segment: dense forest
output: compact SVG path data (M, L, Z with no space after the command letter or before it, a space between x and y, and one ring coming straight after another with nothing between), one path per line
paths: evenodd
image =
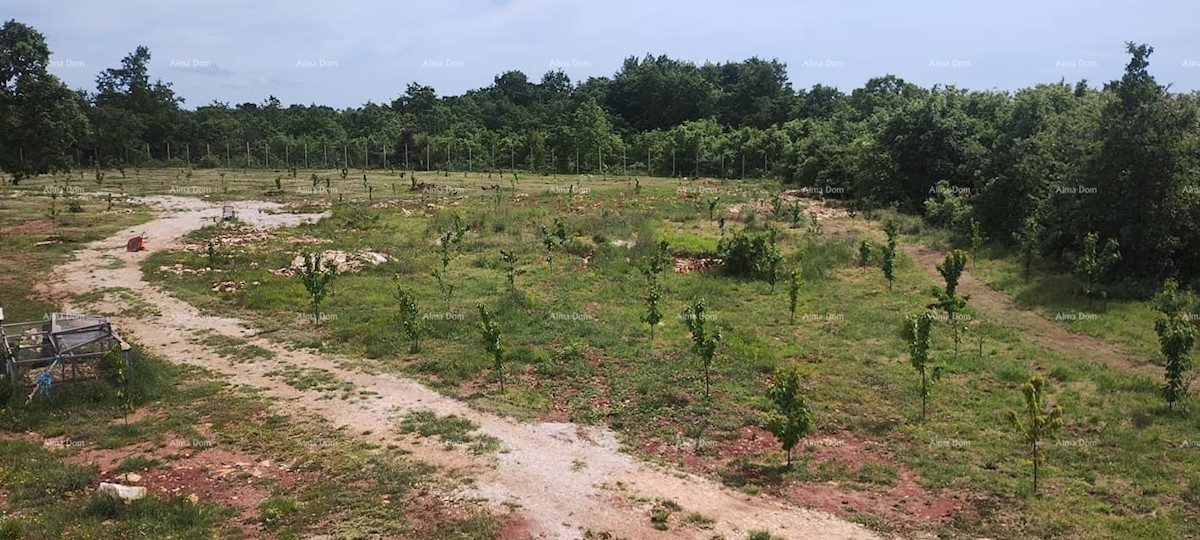
M518 70L496 75L492 85L456 96L439 96L434 88L412 82L394 101L341 110L319 105L285 107L273 96L260 103L212 103L187 110L168 82L149 78L150 50L139 46L119 64L98 74L94 91L71 90L47 71L51 51L40 32L11 20L0 31L0 166L14 184L29 176L74 168L179 167L349 167L479 171L512 168L534 172L739 178L772 177L822 196L842 198L858 208L896 207L968 236L973 224L998 245L1021 245L1065 266L1077 262L1089 244L1115 242L1122 256L1105 280L1125 283L1129 292L1174 276L1194 285L1200 277L1200 133L1197 128L1200 93L1176 94L1150 74L1151 45L1126 43L1129 61L1121 78L1099 86L1058 81L1016 91L971 91L949 86L923 88L890 75L874 78L848 93L819 84L807 89L792 89L783 62L753 58L740 62L698 65L662 56L629 57L615 75L573 82L561 71L550 71L534 82Z

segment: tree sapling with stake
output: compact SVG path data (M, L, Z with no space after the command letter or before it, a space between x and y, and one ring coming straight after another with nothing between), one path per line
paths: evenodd
M722 338L722 332L717 328L713 328L710 332L706 325L711 315L708 315L705 301L702 297L695 304L684 309L682 317L691 335L693 342L692 350L702 361L703 367L706 399L710 397L711 379L711 368L717 346Z
M889 220L885 226L885 232L887 236L886 246L882 253L882 262L881 266L884 276L888 283L888 291L892 291L895 278L896 241L898 228L895 222Z
M306 290L310 297L315 326L320 326L320 304L329 292L329 285L337 274L337 268L332 259L326 259L318 254L307 252L303 254L304 268L300 275Z
M428 331L427 324L422 315L413 295L402 288L397 279L397 295L400 306L398 317L402 332L409 341L409 353L420 353L420 339Z
M1029 445L1033 471L1033 494L1037 496L1040 467L1045 460L1045 456L1039 446L1041 442L1058 432L1063 427L1062 409L1057 404L1047 410L1043 402L1043 395L1046 384L1044 377L1037 375L1022 385L1025 407L1021 413L1011 409L1007 413L1008 422L1018 431L1024 444Z
M909 350L911 365L920 375L921 411L921 421L925 420L931 383L940 378L942 368L941 364L934 364L930 358L930 334L934 317L933 313L928 310L918 315L906 317L903 335Z
M481 319L479 326L482 335L482 339L486 352L492 357L493 367L498 377L501 394L505 391L503 365L505 351L501 343L499 328L484 305L479 303L478 308Z
M813 422L813 416L801 392L801 381L799 373L793 365L778 371L774 382L768 391L768 397L775 406L775 410L767 416L766 427L779 441L786 453L786 465L789 470L792 466L793 449L802 438L810 432Z

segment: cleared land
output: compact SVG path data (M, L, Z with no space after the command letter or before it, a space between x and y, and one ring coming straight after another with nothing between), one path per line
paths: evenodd
M896 288L890 293L876 265L858 266L856 250L862 238L881 244L880 220L888 215L852 216L834 205L782 195L783 206L803 205L803 220L775 211L771 200L782 189L769 183L534 177L417 173L432 189L409 193L409 178L377 171L343 180L332 170L294 179L264 172L142 171L118 186L90 186L78 194L86 210L64 217L91 224L86 243L23 311L38 314L57 301L84 311L107 311L148 350L170 361L207 368L208 377L240 385L219 391L267 409L275 425L307 426L309 440L323 441L327 431L345 439L338 445L297 444L301 450L340 460L360 455L436 465L418 476L439 486L403 502L423 501L431 522L474 524L474 537L579 536L745 537L757 528L785 538L924 536L1173 538L1196 534L1200 485L1190 474L1200 462L1199 423L1192 414L1166 414L1159 400L1150 310L1142 303L1114 303L1103 313L1013 283L1014 265L1002 256L984 257L964 281L974 325L956 359L948 328L935 329L935 355L949 365L933 391L930 418L920 423L918 385L898 333L901 317L929 303L941 254L937 233L906 220ZM796 322L789 324L786 286L730 278L704 267L723 235L765 222L777 226L787 269L799 264L804 276ZM1047 375L1068 423L1049 446L1043 497L1029 497L1028 462L1002 414L1021 405L1017 386L1035 372ZM785 470L776 440L760 426L767 387L777 366L799 366L818 427L802 444L796 468ZM5 247L53 267L70 251L33 226L54 191L87 184L58 179L6 190ZM286 271L299 251L386 254L336 278L321 326L314 326L299 279ZM712 400L707 399L680 310L702 296L727 337L718 349ZM676 263L663 279L665 319L651 344L641 315L644 278L637 267L658 240L668 240ZM509 353L507 392L500 393L478 337L476 303L493 311ZM415 296L431 328L419 353L410 353L397 324L397 282ZM275 516L272 530L298 534L323 522L304 499L311 482L269 491L305 509ZM430 273L441 265L437 242L457 217L470 227L447 269L454 289L448 300ZM148 197L135 213L106 212L88 191L111 188ZM145 401L170 419L206 400L161 394ZM558 218L570 235L547 263L539 229ZM147 231L150 253L125 254L122 239ZM508 290L501 250L517 253L516 291ZM242 223L213 224L223 200L233 201ZM358 530L376 530L390 507L377 506ZM1080 328L1049 313L1095 313ZM4 427L45 432L48 424L17 424L13 408ZM246 512L239 523L266 523L266 507ZM195 529L228 528L239 520L224 515ZM1069 278L1044 273L1033 281L1071 284ZM190 412L172 426L210 422ZM386 490L386 483L366 479L352 485ZM253 457L280 460L269 444ZM311 225L294 215L329 214ZM77 459L80 451L68 447L55 457ZM84 429L93 422L71 420L69 431Z

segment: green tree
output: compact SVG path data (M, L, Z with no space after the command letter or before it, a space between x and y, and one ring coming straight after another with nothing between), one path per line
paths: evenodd
M1046 385L1044 378L1038 375L1022 385L1025 405L1023 412L1010 409L1007 413L1008 421L1019 433L1024 444L1029 446L1033 470L1033 493L1037 495L1040 466L1045 462L1045 456L1039 446L1041 442L1058 432L1063 427L1062 410L1058 405L1049 408L1045 405L1043 395Z
M772 228L762 232L739 231L728 237L724 237L719 241L717 250L721 257L723 272L733 276L767 280L773 287L778 280L778 272L782 257L777 244L777 232Z
M1181 239L1187 232L1181 225L1194 229L1194 205L1185 203L1184 190L1195 179L1194 148L1189 149L1185 142L1196 126L1197 110L1186 106L1149 73L1150 57L1155 49L1147 44L1126 43L1130 59L1121 78L1105 85L1106 95L1094 136L1100 147L1089 156L1085 169L1087 183L1096 190L1082 199L1073 233L1096 230L1101 236L1116 239L1127 253L1119 269L1122 275L1158 277L1171 273L1180 257L1185 256Z
M661 293L657 279L651 278L647 285L645 298L646 310L639 320L649 325L650 339L652 345L655 335L655 329L662 319L662 315L660 311L659 304L661 297Z
M892 290L895 279L894 268L896 257L896 246L898 230L897 224L893 221L889 220L885 225L884 229L887 237L886 245L882 253L882 262L881 266L885 278L888 282L889 291Z
M320 322L320 305L329 292L329 286L337 274L337 268L333 260L310 252L302 254L304 266L301 276L303 284L310 297L311 305L315 324L319 326Z
M641 316L640 321L648 324L650 328L650 340L652 345L654 339L656 326L661 322L662 316L659 306L661 298L661 291L659 283L660 276L664 271L670 258L669 251L669 243L665 240L658 243L655 251L643 265L642 270L647 279L645 299L646 305L646 312Z
M438 250L441 264L441 268L435 268L432 274L437 282L439 290L442 294L448 308L455 285L449 280L448 269L454 255L454 236L453 232L446 232L439 238Z
M515 291L516 289L515 285L516 265L518 258L514 251L500 250L501 257L505 265L505 274L510 291Z
M80 97L48 71L50 51L42 34L30 26L11 20L0 27L0 169L11 175L14 185L26 177L68 168L76 146L85 135L89 127Z
M866 239L860 242L858 251L859 257L859 265L864 268L870 261L872 253L872 246Z
M958 283L965 268L968 256L963 250L952 250L946 256L944 261L935 267L942 276L945 282L945 288L934 288L933 293L938 302L927 306L931 308L940 308L946 313L948 322L952 327L955 346L955 360L957 358L961 341L961 333L964 326L960 320L960 315L971 295L957 295L957 289Z
M977 268L977 260L985 242L985 238L982 232L980 223L976 219L971 219L970 224L971 233L970 242L970 251L973 267Z
M767 417L766 427L780 442L786 453L787 467L791 469L793 450L802 438L810 432L813 424L813 416L801 392L800 374L793 366L777 372L775 380L768 392L768 397L775 406L775 411Z
M1168 410L1173 410L1174 405L1185 397L1189 386L1185 378L1186 372L1192 368L1191 351L1195 343L1195 328L1188 310L1195 305L1195 298L1189 292L1180 290L1176 281L1168 278L1155 299L1155 309L1159 313L1154 327L1159 339L1160 349L1165 359L1165 382L1162 389L1162 394L1168 405Z
M128 413L134 411L136 406L130 387L129 374L129 366L125 356L120 351L120 347L114 346L104 355L103 362L112 377L116 392L116 396L120 402L126 424L128 424Z
M500 332L497 324L492 318L485 306L481 304L477 305L481 320L479 325L485 350L492 358L493 363L493 367L498 377L500 389L502 393L505 391L504 378L504 370L503 372L505 350L501 342Z
M932 361L930 357L930 337L932 325L935 317L932 312L926 311L918 315L906 318L904 336L907 342L910 358L910 363L920 376L920 389L922 402L921 415L922 422L926 418L927 404L930 393L930 384L940 378L942 366Z
M540 229L540 236L545 252L545 259L548 265L553 265L553 255L555 244L554 237L544 224Z
M1018 244L1019 256L1025 283L1029 283L1033 266L1041 252L1042 247L1043 229L1035 216L1029 216L1022 227L1018 232L1013 233L1014 241Z
M1107 292L1102 288L1102 284L1112 270L1114 266L1121 258L1120 247L1117 241L1110 238L1104 245L1102 249L1099 245L1099 235L1093 232L1085 235L1081 255L1076 263L1076 272L1084 285L1084 293L1090 298L1099 293L1106 308Z
M410 343L409 353L416 353L420 351L420 338L428 331L428 327L412 294L399 287L399 281L397 294L400 306L400 310L398 318L403 333Z
M791 271L789 278L789 286L788 290L789 300L789 323L795 325L795 315L797 310L800 286L802 278L801 269L797 267Z
M124 156L129 149L140 149L146 141L161 144L182 135L181 128L187 125L184 114L179 107L183 100L175 95L170 83L159 80L151 81L149 74L150 52L147 47L139 46L122 59L120 67L106 69L97 76L97 92L93 98L92 121L98 151L109 156ZM181 155L177 150L173 157Z
M655 129L668 129L689 120L696 120L710 115L717 95L716 89L695 64L662 56L655 57L648 55L643 58L630 57L626 59L618 73L608 82L605 103L606 107L638 131L647 131Z
M704 299L700 299L695 304L684 309L682 317L691 335L693 342L692 350L700 359L703 365L706 399L710 397L711 379L711 368L715 355L716 348L722 338L722 334L719 328L709 329L707 325L709 316Z

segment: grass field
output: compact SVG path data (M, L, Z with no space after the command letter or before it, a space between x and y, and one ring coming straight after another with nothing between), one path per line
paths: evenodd
M715 181L418 173L417 181L437 185L422 192L408 192L411 177L381 171L307 172L295 178L265 171L152 171L96 186L78 178L31 181L5 194L5 230L34 218L55 188L118 189L130 194L173 194L222 200L254 198L286 202L297 210L330 209L330 219L257 237L237 224L214 225L187 236L188 249L156 253L142 265L147 277L204 311L243 318L274 339L351 358L356 369L413 376L478 408L524 419L551 419L612 426L631 452L719 479L752 495L775 496L828 510L883 531L1003 538L1179 538L1200 535L1200 418L1190 409L1167 414L1157 390L1159 382L1053 349L968 306L968 314L983 322L970 332L957 356L946 324L934 331L934 356L947 366L932 392L929 419L921 422L918 383L900 335L901 318L931 303L934 283L913 258L901 255L892 292L875 264L859 267L856 250L862 239L881 245L880 223L850 216L869 234L821 230L772 209L771 195L782 187L763 181ZM776 226L786 269L800 267L803 276L795 322L789 322L787 284L733 278L697 262L713 256L721 236L766 225ZM1050 399L1063 407L1066 427L1046 448L1047 462L1041 496L1031 496L1028 457L1003 415L1022 404L1018 386L1037 372L1051 382ZM764 397L777 367L797 366L817 422L791 471L780 467L784 454L760 425L770 402ZM977 266L980 277L1038 313L1091 312L1064 277L1041 273L1026 287L1011 259L983 257ZM383 252L390 260L336 277L319 327L313 324L301 278L278 273L305 251ZM1061 322L1072 330L1106 339L1144 358L1156 356L1152 319L1144 302L1112 301L1097 319ZM703 377L680 312L702 297L724 338L717 350L711 400L703 397ZM668 240L679 271L667 270L662 279L664 321L650 341L648 325L641 323L645 278L639 269L659 240ZM500 392L477 329L479 303L491 310L508 352L506 391ZM36 245L51 231L33 234L6 233L1 254L17 253L47 270L69 250L68 244ZM413 293L430 329L414 354L397 324L397 287ZM447 267L448 299L431 273L442 266L438 240L457 220L469 226ZM312 520L294 504L322 505L305 495L283 494L270 510L296 532ZM217 399L232 399L230 391L213 389L209 395L164 397L159 406L173 417ZM552 229L557 218L568 232L547 263L540 227ZM515 288L509 289L501 249L517 254ZM49 306L7 296L19 314L39 314ZM938 231L906 230L904 241L942 242ZM376 459L368 449L354 449L324 460ZM250 452L288 444L258 433ZM146 218L138 210L112 216L111 226ZM104 201L78 193L90 217ZM30 448L7 442L19 460L32 460ZM77 223L77 242L103 232ZM312 373L292 373L298 384L322 384ZM232 342L224 345L229 354L260 354ZM129 441L165 428L147 426ZM414 418L411 430L438 420ZM398 475L423 473L396 465ZM71 470L78 487L86 472Z
M445 477L399 451L357 441L340 430L316 420L300 424L271 410L271 403L251 390L230 385L210 373L135 352L128 389L132 413L117 394L112 374L103 371L97 380L54 385L50 398L25 404L26 389L0 384L0 539L119 538L301 538L318 529L339 538L378 534L408 538L493 538L500 522L474 504L438 500L431 494L458 480ZM34 320L61 308L45 296L42 287L55 266L66 261L79 246L151 218L146 208L117 194L110 205L107 193L83 189L59 177L56 182L31 181L29 186L0 188L0 304L8 321ZM176 491L175 496L154 495L124 506L94 492L99 481L123 482L125 473L139 474L153 490ZM260 351L220 341L215 347L252 360ZM99 297L92 293L75 297L76 303Z

